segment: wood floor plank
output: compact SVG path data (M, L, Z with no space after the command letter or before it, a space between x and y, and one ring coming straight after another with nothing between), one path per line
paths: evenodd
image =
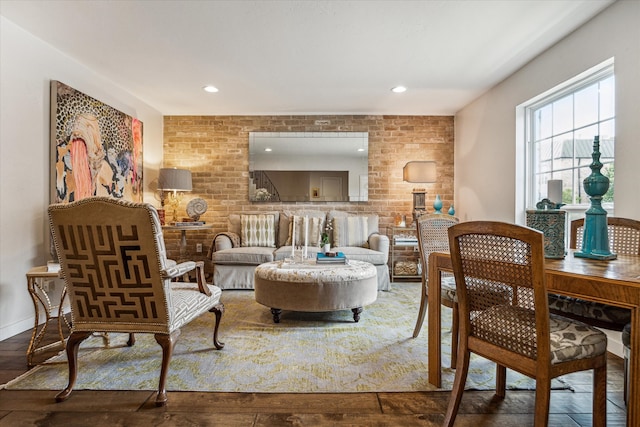
M320 412L331 413L381 413L376 393L324 394L250 393L217 393L195 392L168 392L167 411L184 411L188 412L212 410L221 413L237 412L286 413L294 412L299 413L316 413ZM147 402L143 409L152 409L153 402Z
M139 410L151 397L155 397L154 393L147 391L107 391L75 390L65 402L55 403L55 396L59 391L25 390L0 390L0 410L26 411L38 408L45 412L87 412L113 410L124 412L134 412Z
M255 418L253 414L217 414L212 412L206 413L173 413L169 412L157 413L140 412L136 413L109 411L84 414L80 417L74 412L48 412L27 411L23 412L13 412L0 420L0 427L8 426L15 427L31 427L37 425L51 427L123 426L132 427L144 427L165 425L170 426L201 426L232 427L253 426Z
M260 427L295 426L306 427L359 426L375 427L380 426L427 427L441 426L444 416L434 414L426 416L417 414L397 415L382 414L378 415L365 414L361 415L357 414L325 414L282 414L258 415L255 426Z

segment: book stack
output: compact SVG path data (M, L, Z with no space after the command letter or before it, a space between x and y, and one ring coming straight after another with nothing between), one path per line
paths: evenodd
M326 253L318 253L316 261L317 264L346 264L347 257L341 252L328 252Z
M190 221L188 222L176 222L175 225L176 226L184 227L201 226L205 224L205 222L201 221Z

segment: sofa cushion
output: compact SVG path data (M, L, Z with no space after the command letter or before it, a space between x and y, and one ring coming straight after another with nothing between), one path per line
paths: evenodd
M275 219L273 214L258 214L256 215L241 215L241 246L246 247L251 247L255 246L260 247L275 247Z
M367 219L367 223L369 235L376 233L379 233L379 219L378 215L364 215ZM339 218L351 216L357 216L347 212L335 210L330 210L327 215L327 221L333 221L333 219L339 217ZM332 234L331 233L330 237L331 243L335 242Z
M227 231L237 234L239 237L241 234L241 214L235 214L233 213L228 215L227 222ZM269 214L274 215L274 221L276 228L276 237L278 234L278 228L279 224L280 212L276 211L266 211L264 212L247 212L243 213L244 215L257 214Z
M348 259L350 259L368 262L375 265L379 265L387 263L388 258L387 254L369 249L361 247L345 246L338 247L332 248L332 251L343 252Z
M294 215L289 223L289 235L285 244L285 245L290 246L292 245L292 240L294 224L295 224L295 245L298 246L304 245L305 239L304 235L305 227L305 217L308 221L307 232L308 230L307 245L310 246L319 246L322 233L324 229L324 218L316 217L306 217Z
M292 253L291 252L292 246L283 246L275 250L274 255L274 261L280 261L291 257ZM321 251L319 247L309 246L307 249L309 259L310 258L315 258L317 253Z
M266 247L235 247L237 248L226 249L218 251L212 253L211 259L214 264L241 265L258 265L262 263L274 261L274 249Z
M326 214L324 211L312 210L304 210L295 212L291 211L285 211L280 214L279 221L277 242L277 246L279 247L287 245L287 241L289 237L290 233L290 226L291 218L295 215L300 216L304 216L322 218L324 221L326 218Z
M342 247L345 246L358 246L363 247L368 245L368 238L369 234L368 225L368 218L363 216L349 216L347 217L337 217L333 218L333 238L334 246Z

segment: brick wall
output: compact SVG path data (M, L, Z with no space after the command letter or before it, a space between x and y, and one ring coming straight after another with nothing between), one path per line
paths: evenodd
M164 121L163 167L177 167L191 169L193 178L193 192L186 194L178 212L180 217L185 216L186 203L193 198L200 197L207 201L208 211L201 219L215 227L210 231L188 231L186 257L192 259L204 259L215 233L226 230L226 219L229 213L262 211L278 209L337 209L355 213L375 213L379 215L381 231L386 233L387 227L392 225L396 214L404 214L411 218L412 200L411 190L417 185L427 189L427 208L431 206L436 194L440 194L445 211L453 201L454 118L450 116L340 116L323 115L319 116L165 116ZM253 131L273 132L328 131L369 132L369 202L346 203L342 202L254 203L248 201L248 150L249 134ZM402 181L402 167L410 160L431 160L437 162L438 181L432 184L413 184ZM180 233L168 231L165 236L170 257L179 258ZM319 126L313 123L317 120L329 120L331 124ZM203 254L196 254L196 243L203 243Z

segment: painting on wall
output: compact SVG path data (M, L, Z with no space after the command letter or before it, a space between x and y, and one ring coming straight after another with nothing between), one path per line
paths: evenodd
M143 199L143 127L142 122L58 81L51 81L51 121L52 167L52 194L51 201L55 203L66 203L92 196L107 196L141 203Z

